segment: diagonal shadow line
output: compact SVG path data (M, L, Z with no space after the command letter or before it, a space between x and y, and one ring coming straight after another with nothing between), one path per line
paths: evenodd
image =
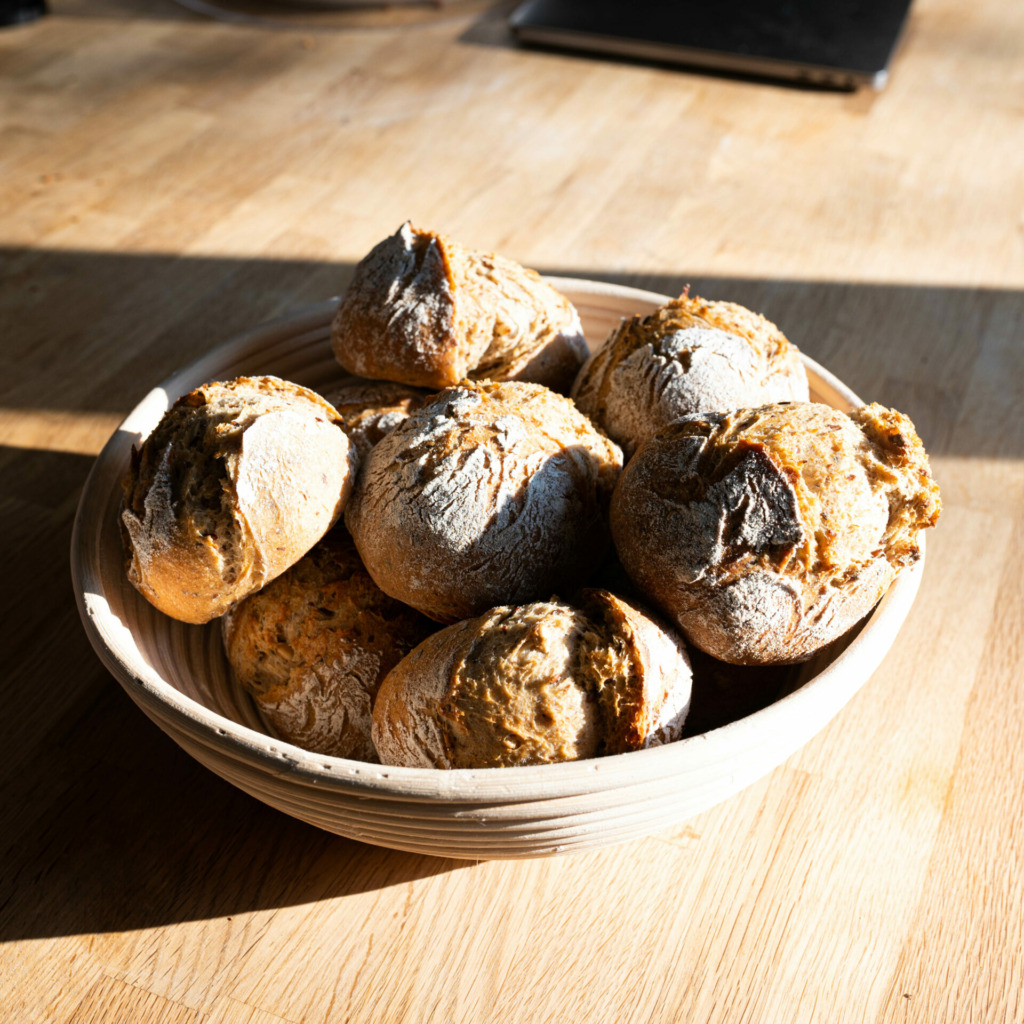
M340 293L351 277L353 262L54 251L0 247L0 337L4 338L0 409L51 409L125 413L157 382L229 337L297 307ZM617 273L581 266L545 268L546 272L601 280L677 295L688 283L695 295L742 303L774 320L801 349L834 372L864 398L896 407L910 415L933 455L1014 458L1024 456L1024 430L1013 410L1020 397L1012 382L1024 378L1024 352L1014 340L1024 334L1024 290L712 276L684 270L677 274ZM121 340L115 353L109 347L111 335Z
M677 275L633 273L609 274L591 270L561 271L564 275L584 276L673 295L688 286L692 294L715 300L737 302L773 320L800 349L835 374L864 399L900 409L911 417L932 456L959 456L969 458L1021 458L1024 454L1024 424L1014 411L1024 395L1016 381L1024 379L1024 348L1014 340L1024 334L1024 290L940 285L896 284L735 277L694 273Z
M0 408L50 408L125 413L161 380L231 336L292 309L340 293L351 275L353 264L303 260L259 260L0 248L0 337L4 341L0 356Z

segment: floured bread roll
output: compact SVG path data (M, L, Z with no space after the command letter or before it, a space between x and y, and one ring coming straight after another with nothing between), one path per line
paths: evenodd
M875 404L846 414L820 404L790 404L686 417L663 429L638 450L621 475L611 506L612 532L620 560L642 593L673 618L689 642L720 659L744 665L802 661L846 631L872 608L901 568L918 560L918 531L936 524L941 505L923 447L908 417Z
M620 753L673 741L680 737L690 700L691 676L689 661L682 640L639 608L606 591L586 591L574 605L555 600L516 607L500 607L435 633L398 664L383 681L373 712L373 738L382 763L427 768L488 768L556 762Z
M395 234L378 244L359 264L338 309L332 328L332 346L338 360L351 374L436 389L453 385L466 378L531 381L566 393L588 353L578 316L570 302L533 272L502 256L473 251L438 233L417 229L408 221Z
M177 400L139 449L134 449L124 483L120 518L129 580L158 609L179 620L199 624L221 615L232 603L257 590L301 558L339 517L352 486L357 463L356 451L338 423L336 411L316 393L272 376L208 383Z
M225 650L236 679L251 696L278 737L316 753L372 761L378 760L371 738L371 708L382 679L402 657L436 628L430 621L380 591L362 565L350 536L340 527L328 533L305 557L259 592L236 604L222 619Z
M346 522L370 575L385 592L441 622L456 622L499 604L524 602L548 596L557 589L574 590L600 562L607 545L606 505L622 464L620 450L596 430L569 400L538 385L516 382L467 383L436 395L379 442L367 458L346 513Z
M342 425L358 452L360 460L365 459L371 448L429 398L431 393L425 390L389 381L380 381L351 377L343 383L325 392L325 397L337 411Z
M684 294L647 316L624 320L582 369L571 391L577 406L622 447L627 460L643 441L680 416L703 411L724 411L786 401L809 401L807 377L798 352L776 326L763 317L733 303L707 301Z

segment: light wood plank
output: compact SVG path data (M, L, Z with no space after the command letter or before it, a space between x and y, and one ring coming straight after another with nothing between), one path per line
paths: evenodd
M1024 640L1019 612L1024 591L1019 559L1024 555L1020 518L1015 525L1012 546L1000 577L996 605L986 634L964 727L955 774L945 796L943 821L915 916L890 983L882 1020L927 1021L963 1015L963 1006L977 1007L979 1019L1018 1020L1024 1015L1024 932L1021 914L1015 911L1024 895L1016 834L1024 791L1024 722L1020 681L1024 676Z
M880 94L837 95L513 48L496 14L447 18L425 28L315 31L225 25L142 0L62 0L44 20L0 35L0 527L3 546L0 820L0 1021L166 1020L218 1024L553 1021L1006 1021L1022 1019L1021 696L1024 313L1024 6L994 1L917 0L889 86ZM324 835L262 807L198 767L146 722L89 651L71 598L66 559L75 504L92 456L123 414L164 377L237 331L340 291L364 252L407 217L540 268L749 303L864 396L907 410L932 452L947 511L931 539L922 592L893 652L838 719L781 768L724 804L658 836L594 854L532 862L464 864L375 849Z
M109 977L103 977L91 989L69 1020L69 1024L96 1024L97 1020L114 1024L133 1024L141 1020L159 1020L168 1024L199 1024L200 1018L194 1010L165 1000L151 993Z

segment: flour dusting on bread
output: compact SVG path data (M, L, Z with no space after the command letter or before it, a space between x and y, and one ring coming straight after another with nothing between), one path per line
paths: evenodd
M475 615L497 604L528 601L579 585L599 561L607 540L606 505L621 466L621 453L565 398L537 385L514 382L467 383L440 393L386 437L371 451L345 517L368 570L383 590L443 623Z
M474 251L438 233L419 229L407 221L396 233L378 244L359 264L339 306L332 327L332 346L337 359L351 374L435 389L455 385L464 378L537 382L558 391L568 391L588 353L579 318L572 304L534 272L502 256Z
M357 457L331 406L312 391L271 376L206 384L179 399L134 453L123 486L124 497L120 515L129 579L160 610L186 622L203 623L222 614L232 603L255 591L293 564L326 532L341 513L354 481Z
M901 568L917 559L919 531L935 524L941 506L922 445L905 415L873 405L848 415L820 404L791 403L716 413L693 414L665 427L641 446L623 473L612 500L611 525L617 552L634 583L674 620L688 640L719 659L747 665L804 661L867 614Z
M808 382L797 350L773 323L735 303L709 302L686 294L645 317L626 318L586 363L573 386L572 395L580 408L631 456L639 444L678 417L700 411L722 411L784 401L808 401Z

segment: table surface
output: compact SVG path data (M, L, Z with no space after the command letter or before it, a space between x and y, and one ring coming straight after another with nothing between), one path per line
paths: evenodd
M1007 0L918 0L885 92L840 94L515 49L497 11L442 9L412 25L395 13L258 25L215 22L161 0L54 0L49 18L0 33L0 520L4 565L0 836L0 1019L22 1022L171 1021L223 1024L340 1021L1024 1021L1024 704L1021 625L1024 611L1024 5ZM76 502L92 460L123 415L159 380L229 335L339 291L366 250L408 217L545 271L742 302L765 314L861 395L907 411L928 445L945 504L917 602L891 653L859 695L818 737L761 782L676 829L597 853L525 862L462 863L381 850L319 832L256 803L194 763L144 718L99 664L78 622L66 560Z

